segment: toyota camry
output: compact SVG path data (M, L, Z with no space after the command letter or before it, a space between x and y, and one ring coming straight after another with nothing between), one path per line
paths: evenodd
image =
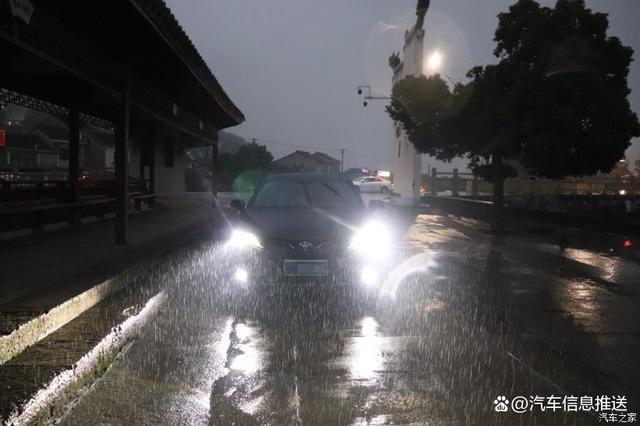
M269 176L256 189L249 201L233 200L230 205L236 212L225 246L236 259L231 278L242 284L260 283L275 278L307 277L309 281L315 282L324 280L345 284L356 282L368 287L374 287L380 283L392 250L392 236L381 215L380 202L366 207L353 183L337 176L306 174L279 174Z

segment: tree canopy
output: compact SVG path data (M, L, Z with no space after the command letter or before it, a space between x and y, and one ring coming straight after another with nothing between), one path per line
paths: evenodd
M629 90L627 79L634 50L623 45L617 37L606 35L609 24L607 14L593 12L585 6L584 0L558 0L554 8L544 7L533 0L519 0L505 12L498 15L499 23L494 36L496 64L475 67L467 73L467 83L458 83L450 90L439 76L406 78L394 85L391 104L386 109L393 119L400 122L417 150L443 160L448 160L456 156L466 156L470 161L470 167L479 171L490 166L495 187L494 200L498 208L502 205L502 182L506 176L504 160L516 162L528 170L530 174L554 179L569 175L578 176L610 171L628 148L631 138L640 135L640 124L628 101Z
M429 77L423 76L408 76L393 87L392 100L386 109L388 113L394 121L401 123L410 140L419 152L444 160L449 160L459 155L466 148L457 146L454 140L446 137L444 124L449 117L452 105L453 97L447 83L437 74Z
M247 143L239 146L237 152L233 154L229 153L219 154L218 163L220 167L221 182L227 185L233 185L237 178L241 175L250 171L258 175L266 172L272 164L273 157L271 153L267 150L266 146L255 143Z

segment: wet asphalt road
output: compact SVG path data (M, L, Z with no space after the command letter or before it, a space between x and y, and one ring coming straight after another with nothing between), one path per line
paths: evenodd
M399 291L393 296L371 298L354 283L314 283L283 287L251 288L245 292L223 278L227 264L216 242L208 241L175 254L170 261L150 268L148 278L161 284L171 296L162 313L64 417L61 424L209 424L216 425L477 424L598 424L597 413L554 412L498 413L494 410L496 397L625 395L629 413L638 411L637 391L640 387L640 350L639 266L632 262L582 250L568 249L518 236L493 237L480 230L477 223L423 214L414 220L398 222L405 230L395 273Z

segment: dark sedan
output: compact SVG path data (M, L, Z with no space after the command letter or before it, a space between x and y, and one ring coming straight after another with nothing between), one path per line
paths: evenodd
M374 210L365 206L357 190L351 182L342 178L325 175L299 174L280 174L270 176L258 187L247 204L240 200L235 200L230 204L238 212L225 246L235 255L233 278L242 284L282 277L329 277L338 282L352 282L354 278L368 287L379 284L391 251L391 235L384 223Z

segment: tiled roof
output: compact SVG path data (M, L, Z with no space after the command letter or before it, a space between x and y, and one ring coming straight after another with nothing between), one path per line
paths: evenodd
M173 14L163 0L129 0L138 11L146 17L206 89L222 109L235 121L239 124L245 120L244 115L228 96L225 92Z
M338 164L341 162L340 161L324 153L319 152L315 152L317 153L312 154L313 157L321 161L322 161L333 164Z
M333 165L339 164L341 162L333 158L326 154L319 152L312 154L306 151L298 150L290 154L275 161L278 162L293 156L301 156L316 162Z

